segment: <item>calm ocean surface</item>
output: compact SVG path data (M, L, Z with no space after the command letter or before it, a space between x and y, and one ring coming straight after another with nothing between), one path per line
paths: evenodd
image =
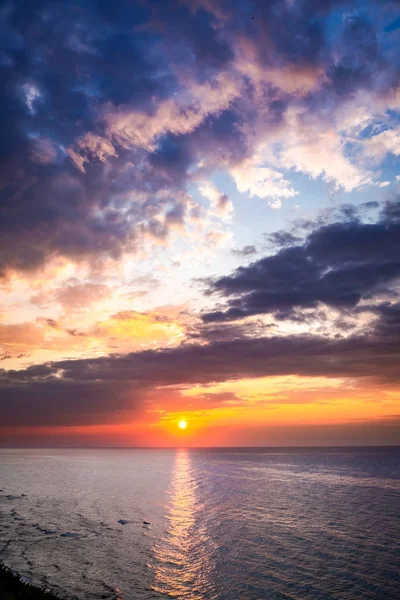
M323 600L344 599L399 600L400 593L400 449L385 449L241 450L0 450L0 559L32 581L54 589L67 598L92 599L119 597L123 600L143 600L169 597L194 600L213 599Z

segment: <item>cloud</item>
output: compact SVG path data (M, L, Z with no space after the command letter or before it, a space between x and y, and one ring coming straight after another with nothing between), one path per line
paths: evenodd
M0 404L7 424L67 424L104 422L116 411L121 419L143 409L167 387L287 373L313 376L374 377L397 383L400 210L397 199L385 204L377 218L365 215L368 208L376 213L390 178L387 158L399 156L398 125L400 106L396 3L368 0L355 8L348 0L304 0L296 2L253 0L250 6L228 0L106 2L42 0L31 3L10 3L2 9L0 49L0 276L9 287L2 311L16 311L21 322L1 323L2 367L18 355L36 362L66 353L82 360L47 362L17 372L1 371ZM172 267L193 268L187 258L195 240L205 241L214 253L230 239L242 214L241 194L265 199L271 209L286 208L298 196L304 210L315 210L304 193L305 178L319 179L339 193L372 191L360 210L347 206L339 216L267 235L269 253L256 261L252 238L241 238L245 248L233 252L253 262L225 276L210 279L210 295L200 299L201 315L173 315L161 310L133 310L129 302L155 304L153 279L142 280L139 292L128 284L154 267L159 255L169 261L172 241L177 240ZM207 211L188 192L193 186L210 202ZM268 213L272 220L283 219L284 211ZM233 192L231 176L240 195ZM203 403L216 400L204 395ZM156 352L153 344L166 346Z
M253 255L257 253L256 247L252 245L247 245L240 249L233 249L232 252L234 255L244 257Z
M216 76L215 80L201 84L193 82L188 82L185 92L176 99L170 98L162 101L155 109L154 114L134 111L127 107L117 108L111 105L105 106L102 118L105 124L107 136L123 147L136 146L151 151L156 149L155 143L159 138L168 133L175 135L187 134L193 132L204 120L208 115L221 113L229 107L232 100L240 94L240 83L225 73ZM82 139L79 147L87 149Z
M13 350L15 354L20 352L22 347L25 350L33 347L38 346L44 342L45 334L44 328L34 323L21 323L19 324L0 324L0 346L9 352Z
M293 318L297 309L316 309L319 303L339 309L351 309L377 294L389 292L400 277L400 238L399 201L387 203L376 223L365 223L355 220L325 224L311 231L303 244L297 244L294 238L287 238L288 242L294 241L293 245L285 246L275 254L260 259L246 266L239 267L233 274L216 279L211 285L210 292L218 294L227 300L226 308L203 314L203 322L220 322L241 319L248 316L273 313L281 318Z
M247 13L240 4L173 2L173 10L156 0L143 7L118 0L114 13L102 3L81 2L76 8L57 1L43 0L26 12L17 2L4 11L1 62L0 126L3 134L0 146L0 273L3 277L19 271L33 271L60 257L92 264L140 251L143 245L169 240L170 231L183 233L191 211L184 213L179 229L172 213L166 220L165 192L173 196L186 193L190 181L209 180L214 170L221 167L232 174L240 192L268 199L273 209L299 192L291 180L291 169L314 178L322 177L335 187L350 191L375 182L374 175L363 166L359 146L375 164L396 151L395 126L386 127L390 133L363 132L362 142L354 137L341 119L348 109L361 122L370 124L378 114L385 120L399 110L397 63L393 60L395 40L392 34L383 40L376 25L379 6L370 0L355 14L350 3L267 3L256 0ZM226 218L232 204L223 191L214 205L217 218ZM383 17L389 27L396 17L388 3ZM329 18L334 11L341 11L341 19Z
M203 196L209 200L213 214L215 214L223 219L228 220L230 219L233 209L233 205L231 201L226 194L220 192L217 187L212 181L206 181L201 183L198 187L199 191Z
M263 165L261 159L255 157L252 159L247 159L241 164L236 166L231 169L231 174L235 181L238 191L242 193L247 192L252 196L256 196L262 198L270 198L274 199L289 198L297 195L298 193L284 177L282 173ZM272 208L279 208L281 205L275 206L272 204Z
M0 371L0 406L3 427L30 425L52 425L106 422L112 413L115 421L119 412L121 421L148 406L152 391L171 386L205 385L223 381L286 375L290 374L311 377L362 378L370 382L393 385L399 382L398 357L399 349L399 337L388 332L384 335L377 333L372 335L352 336L345 339L333 339L310 335L217 341L204 345L184 344L176 348L146 351L98 358L64 361L34 366L18 371Z
M76 143L77 151L71 148L67 150L70 157L79 170L85 173L85 163L89 161L91 157L95 157L102 162L106 162L111 157L116 157L117 153L113 145L106 139L92 133L87 133L84 137L79 139Z
M65 308L72 310L78 310L94 303L103 301L106 298L110 297L111 291L109 287L103 284L86 283L80 284L71 284L57 290L54 295L54 301L60 303Z
M282 231L277 231L266 235L267 241L274 246L280 247L287 246L292 246L296 245L301 242L301 238L288 231L280 230Z
M10 5L4 20L7 59L2 67L1 118L3 135L0 153L0 203L1 219L0 274L38 269L60 255L74 261L98 262L105 258L118 259L123 253L136 251L148 238L142 233L154 229L154 218L164 216L165 202L153 203L150 216L147 195L171 188L172 177L181 192L185 168L176 179L176 161L166 160L165 135L191 132L209 116L223 112L237 93L240 85L231 74L214 71L229 58L229 47L222 61L224 42L218 42L208 17L195 25L196 20L188 10L182 12L182 27L166 33L162 43L170 47L169 36L179 36L178 48L184 37L186 45L196 42L196 51L203 54L203 65L212 61L207 48L215 37L215 50L220 49L221 62L216 61L206 82L182 74L182 82L178 81L174 62L168 63L167 55L157 42L161 38L139 29L146 23L151 30L151 10L131 7L122 2L112 16L103 6L82 3L75 11L57 2L44 2L28 12L23 12L19 6ZM141 203L126 207L126 198L133 192L138 196L146 194ZM170 218L163 226L164 239L169 233ZM141 149L153 147L157 153L154 157ZM139 149L135 145L133 128L137 131ZM138 28L133 37L128 27ZM40 30L40 35L32 35L35 28ZM46 12L46 27L41 18ZM10 76L10 64L15 76ZM61 71L64 77L54 76ZM74 69L78 61L81 69Z
M256 44L247 38L241 37L239 39L237 52L238 54L235 65L238 70L245 76L250 78L258 94L262 93L262 87L265 86L275 87L285 94L293 95L296 97L301 97L320 87L326 78L323 66L307 64L297 65L292 63L273 66L263 61L258 48Z
M362 142L362 151L364 156L380 163L388 154L392 154L396 156L400 156L400 128L396 129L388 129L377 134Z
M184 336L184 325L157 311L146 313L125 310L114 314L102 322L98 322L92 334L98 337L110 337L118 347L121 352L124 348L124 343L130 348L135 345L144 347L149 346L155 347L173 345L177 344Z
M346 141L341 139L340 135L334 127L329 127L321 121L306 117L295 110L290 110L287 114L287 128L282 144L282 149L279 156L281 165L287 169L291 169L308 174L314 179L322 176L329 182L333 183L336 188L341 187L348 192L371 182L371 175L351 162L346 156L344 147Z
M31 148L29 158L35 163L45 165L53 163L59 156L58 151L54 144L51 140L42 137L34 138Z
M185 338L188 319L183 313L183 306L172 307L164 306L145 312L126 310L113 311L112 295L109 287L93 284L79 285L57 289L50 297L50 307L54 312L55 299L60 295L60 301L63 308L56 319L47 317L38 317L31 322L0 324L0 349L8 368L21 368L27 364L37 364L47 360L59 360L67 357L100 356L109 351L122 353L136 349L176 346ZM39 304L49 310L49 306L42 298ZM130 304L125 301L122 305Z
M216 247L221 246L231 238L230 234L226 232L218 230L211 230L205 235L205 240L208 246L212 247Z

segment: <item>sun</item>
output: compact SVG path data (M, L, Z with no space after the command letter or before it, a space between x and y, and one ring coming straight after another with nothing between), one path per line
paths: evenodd
M181 430L185 430L187 427L187 421L185 420L180 420L178 424L178 425Z

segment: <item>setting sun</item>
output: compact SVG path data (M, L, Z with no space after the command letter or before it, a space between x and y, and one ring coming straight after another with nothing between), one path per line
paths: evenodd
M181 430L185 430L187 427L187 421L183 420L181 420L178 425Z

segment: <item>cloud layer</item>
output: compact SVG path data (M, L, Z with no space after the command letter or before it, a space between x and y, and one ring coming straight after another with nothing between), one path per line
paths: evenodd
M311 231L303 244L286 245L276 253L239 268L232 275L221 277L213 282L210 291L218 293L227 299L227 309L203 314L203 321L210 322L237 320L248 316L272 313L279 318L294 318L298 309L314 309L320 304L339 309L352 309L371 300L375 296L394 293L394 286L399 283L400 273L400 202L392 201L385 205L378 221L365 223L356 218L322 225Z
M333 0L213 0L85 1L38 0L29 4L16 0L0 5L0 344L0 427L52 427L87 426L154 417L157 422L188 405L191 391L229 381L281 377L338 379L346 392L361 381L371 388L362 408L373 401L375 388L382 386L398 399L398 364L400 332L400 204L398 199L400 142L400 79L398 2ZM247 402L233 391L202 391L192 400L191 411L244 409Z
M0 269L3 276L11 270L32 270L58 255L75 261L114 257L137 250L145 233L157 238L167 236L172 223L166 216L180 209L183 222L189 214L187 196L176 196L197 173L203 178L217 167L229 170L241 192L268 198L273 207L298 193L286 170L295 170L313 178L321 177L347 191L372 182L375 176L369 169L368 158L380 162L388 155L397 153L397 128L387 122L388 111L398 109L398 65L395 52L396 35L390 28L396 6L391 2L366 2L358 10L344 2L262 2L242 3L174 2L167 8L164 2L130 3L120 0L112 12L102 3L85 2L68 6L55 0L41 0L27 10L20 2L3 5L0 115L3 135L0 149L1 225ZM213 199L218 213L225 205Z

